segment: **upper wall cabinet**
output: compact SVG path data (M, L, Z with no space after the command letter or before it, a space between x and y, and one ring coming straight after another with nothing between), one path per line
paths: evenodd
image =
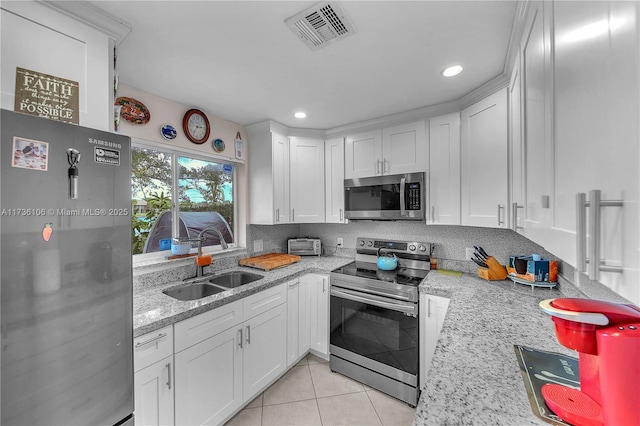
M460 113L453 113L429 119L429 183L428 194L430 207L427 223L432 224L445 224L460 225Z
M250 224L278 224L290 222L289 179L289 139L272 127L270 122L247 126L251 159L249 163L249 185L250 191L249 220Z
M325 219L326 223L344 223L345 220L344 215L344 138L336 138L325 141Z
M348 179L381 175L420 172L426 171L426 163L427 151L425 121L410 123L358 134L347 136L345 144L345 178Z
M106 131L111 130L113 125L113 56L116 34L110 34L96 29L102 25L90 26L56 10L56 4L49 7L39 2L3 2L0 16L2 63L1 74L1 106L5 109L14 110L15 91L16 85L16 68L18 67L78 82L79 88L79 125ZM83 9L87 7L79 2L69 7ZM114 31L129 31L116 24ZM108 25L107 18L102 16L103 24Z
M508 179L507 93L506 87L461 111L461 225L492 227L507 227Z
M640 129L637 124L640 116L640 32L638 20L640 6L638 2L555 2L531 2L529 9L511 84L512 117L516 115L517 87L520 83L521 133L520 147L514 137L514 148L512 184L515 190L521 178L525 235L567 263L586 273L636 304L640 304L640 215L639 207L640 172L637 166L640 155ZM517 148L521 151L521 172L517 173ZM585 194L580 202L577 194Z
M290 189L291 223L322 223L325 219L325 148L324 140L307 138L290 137Z

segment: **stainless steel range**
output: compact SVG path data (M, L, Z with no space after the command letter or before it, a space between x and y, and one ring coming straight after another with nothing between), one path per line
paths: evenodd
M431 243L379 240L368 238L357 238L356 261L331 272L330 333L330 365L331 369L415 406L418 400L419 346L418 286L430 270ZM381 249L387 253L396 255L398 262L397 269L390 271L378 269L376 262Z

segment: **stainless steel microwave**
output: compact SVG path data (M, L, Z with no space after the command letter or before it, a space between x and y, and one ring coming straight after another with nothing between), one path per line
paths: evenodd
M425 172L416 173L380 176L354 179L345 179L344 184L345 218L352 220L425 220L425 212L426 191L425 182Z

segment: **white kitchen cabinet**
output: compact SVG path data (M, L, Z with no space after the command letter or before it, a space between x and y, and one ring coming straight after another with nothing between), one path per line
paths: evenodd
M460 211L460 113L455 113L429 118L429 184L428 193L429 201L428 224L440 224L459 225L461 220Z
M325 223L345 223L344 212L344 166L345 162L344 145L344 138L336 138L325 141Z
M503 228L507 226L508 184L508 140L507 117L507 88L498 91L465 109L461 113L461 224L470 226L497 227Z
M134 395L136 424L145 426L174 425L174 393L173 326L169 326L162 329L134 338Z
M420 331L420 350L419 354L420 362L420 389L424 386L442 328L450 300L447 298L425 294L420 294L419 315L421 324Z
M519 53L510 78L509 95L509 123L510 171L510 196L511 204L509 220L510 227L517 232L521 232L524 224L524 163L521 111L522 113L521 100L521 85L520 58Z
M420 121L347 136L345 144L345 178L349 179L382 175L418 172L425 172L427 151L425 121Z
M521 49L522 61L522 104L524 120L524 136L522 148L524 159L524 193L523 208L525 235L543 242L545 230L550 228L552 210L550 206L553 182L553 156L552 103L553 95L551 91L553 75L549 46L551 34L550 25L550 3L536 2L532 6L523 37Z
M224 421L245 403L254 397L286 370L286 285L279 285L214 309L175 324L176 351L175 356L175 422L179 425L217 425Z
M323 223L325 219L325 147L324 140L296 137L291 137L289 142L290 146L289 165L290 175L290 193L291 223Z
M237 326L228 329L182 351L175 354L175 419L176 425L218 425L243 404L243 345L242 326Z
M249 171L249 186L250 190L249 205L249 223L254 224L266 225L290 223L291 219L290 215L289 160L290 151L289 146L289 140L273 122L265 122L246 127L251 159L248 163Z
M427 157L427 146L425 121L420 121L409 123L386 128L382 130L382 151L383 157L382 174L394 174L424 172L426 171Z
M307 280L304 280L302 276L286 283L287 287L287 366L291 366L309 350L310 346L310 333L311 309L310 287Z
M554 33L554 76L555 98L554 110L555 136L554 145L555 159L553 171L554 189L552 232L553 238L544 247L569 263L575 266L576 193L586 193L588 200L590 190L600 190L602 200L622 200L622 207L606 207L601 210L600 258L596 264L623 268L622 272L601 272L598 280L635 304L640 304L640 212L639 208L640 174L638 163L640 156L640 129L637 124L640 116L640 65L634 52L640 51L639 20L623 18L639 16L640 4L636 2L589 2L578 4L553 2ZM604 24L605 32L584 39L574 29ZM588 244L592 244L595 235L588 235ZM589 207L587 215L592 215Z
M329 352L329 338L328 334L329 326L329 283L329 276L322 274L309 274L302 277L308 284L309 288L311 308L310 335L311 344L310 349L313 353L328 360Z
M376 130L348 136L345 138L345 179L350 179L380 175L382 174L381 162L382 156L382 131Z
M134 376L135 420L136 425L145 426L159 426L164 425L168 426L174 424L174 400L173 387L174 379L173 374L174 370L173 355L168 357L147 367L135 372Z
M121 40L132 30L119 21L101 14L101 22L105 26L91 25L74 18L65 9L72 9L80 15L91 12L92 5L87 6L79 2L67 5L63 2L48 5L44 2L2 2L0 30L2 43L1 96L1 106L5 109L14 110L16 79L16 67L19 67L77 82L80 90L78 100L79 104L76 113L82 126L108 131L113 130L113 71L115 39Z
M243 382L244 402L248 402L284 372L287 367L287 304L281 304L244 322L243 367Z

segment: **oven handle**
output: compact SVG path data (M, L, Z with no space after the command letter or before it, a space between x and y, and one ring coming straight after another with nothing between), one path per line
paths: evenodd
M347 290L337 290L336 288L332 287L330 291L330 295L345 299L369 304L383 308L385 308L411 315L416 318L417 314L417 305L413 303L407 304L400 302L397 303L389 302L388 299L368 294L364 296L359 292L355 292Z

